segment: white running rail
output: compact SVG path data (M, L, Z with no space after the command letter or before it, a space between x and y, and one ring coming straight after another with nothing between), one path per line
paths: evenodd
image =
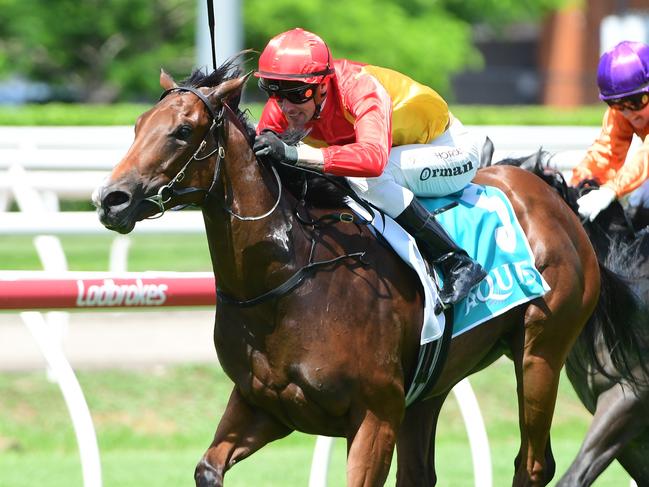
M125 154L133 139L133 129L129 126L110 127L0 127L0 211L8 207L11 197L11 179L7 173L15 165L30 171L30 185L47 197L48 205L52 208L57 209L56 197L63 197L87 200L94 189L107 173ZM556 154L553 161L560 170L570 169L583 157L585 150L598 134L599 127L542 127L520 126L469 126L473 131L491 137L496 149L494 159L532 154L541 147Z

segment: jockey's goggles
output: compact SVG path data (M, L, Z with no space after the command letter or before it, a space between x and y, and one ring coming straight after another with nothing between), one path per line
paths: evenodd
M310 100L315 96L318 84L305 84L301 82L293 81L274 80L270 79L260 78L258 84L259 88L267 94L269 98L280 100L285 99L294 104L303 104Z
M649 92L642 92L620 98L609 99L605 101L610 107L621 111L624 110L638 111L644 109L649 103Z

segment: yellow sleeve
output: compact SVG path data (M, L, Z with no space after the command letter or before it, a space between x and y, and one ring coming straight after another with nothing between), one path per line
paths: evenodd
M449 110L446 101L433 89L417 82L405 75L396 71L385 68L369 65L364 65L363 71L373 76L387 91L392 101L392 146L428 143L443 133L449 125Z

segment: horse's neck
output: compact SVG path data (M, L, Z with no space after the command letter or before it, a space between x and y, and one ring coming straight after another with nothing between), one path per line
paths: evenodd
M203 211L209 247L215 276L220 289L241 299L249 299L266 292L273 283L284 280L308 257L308 240L304 232L294 218L291 207L283 197L276 209L266 216L276 203L279 196L278 187L272 175L266 173L251 156L223 166L224 191L218 193L230 195L222 205L211 204L204 207ZM224 207L240 217L260 217L253 220L242 220L226 211Z

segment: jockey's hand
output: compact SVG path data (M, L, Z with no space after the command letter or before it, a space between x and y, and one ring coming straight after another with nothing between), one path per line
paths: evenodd
M273 162L282 162L294 165L298 160L297 148L289 145L285 143L278 137L276 133L270 130L265 130L256 136L253 147L254 154L263 159Z
M578 211L581 216L592 222L597 217L599 213L605 209L616 199L616 195L614 191L606 187L600 187L599 189L591 191L577 200L577 204L579 205Z

